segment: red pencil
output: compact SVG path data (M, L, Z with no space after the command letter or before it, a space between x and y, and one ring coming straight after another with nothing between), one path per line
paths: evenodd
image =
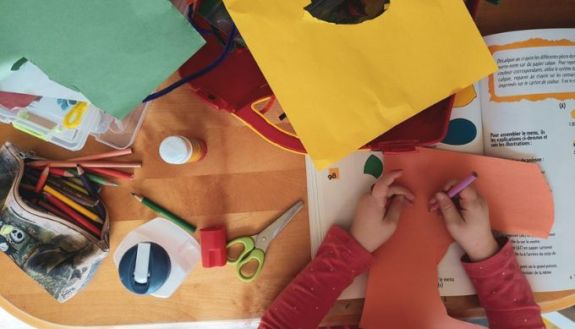
M50 168L50 174L55 175L53 176L68 177L74 177L74 175L72 173L68 172L64 169L60 168Z
M101 235L101 231L88 220L61 201L55 197L47 193L44 193L44 196L47 201L55 207L59 209L83 227L85 228L98 237Z
M48 166L44 168L44 169L40 175L35 187L35 191L36 193L40 193L45 185L49 175L50 171L50 167Z
M43 208L49 212L53 214L69 221L74 222L74 220L69 216L63 212L52 205L48 203L38 199L37 203L39 206Z
M102 168L83 168L88 172L89 172L106 176L121 179L126 179L130 180L133 179L133 174L126 172L112 169Z

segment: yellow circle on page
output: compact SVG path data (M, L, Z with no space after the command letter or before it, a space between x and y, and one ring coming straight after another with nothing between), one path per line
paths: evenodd
M470 86L458 92L455 96L454 104L454 108L459 108L464 107L470 104L477 96L477 94L473 85Z
M572 109L571 115L574 120L575 118L575 108L573 111Z

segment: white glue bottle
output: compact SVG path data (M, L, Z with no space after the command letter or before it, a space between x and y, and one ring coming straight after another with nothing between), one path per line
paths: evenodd
M198 139L191 139L181 136L171 136L164 139L160 145L159 152L162 159L167 163L177 165L196 162L204 158L207 153L207 147L205 141Z

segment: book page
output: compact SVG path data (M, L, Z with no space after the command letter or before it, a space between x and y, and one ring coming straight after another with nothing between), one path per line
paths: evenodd
M480 83L477 83L456 94L454 105L451 116L448 131L446 136L442 143L438 144L436 148L453 151L479 154L483 154L484 150L484 144L482 114L480 96ZM473 286L464 269L461 264L460 260L464 252L455 241L450 247L441 261L438 266L438 288L441 296L451 296L470 295L475 293Z
M538 163L545 174L553 191L555 207L555 224L547 241L523 236L511 236L518 260L534 291L555 291L575 288L575 248L572 241L575 230L575 136L575 30L537 30L506 33L485 38L501 70L481 82L481 99L483 114L484 142L486 155Z
M454 104L451 115L447 133L443 141L437 145L438 148L446 150L479 154L483 154L484 149L483 140L482 114L479 93L479 82L462 90L456 94Z
M316 170L309 156L306 156L306 167L308 190L308 200L311 246L312 257L314 257L329 228L335 224L347 229L351 225L359 199L364 194L370 191L371 185L376 182L376 177L366 172L374 172L380 163L383 171L382 152L357 151L340 161L321 171ZM367 280L367 274L363 274L356 279L342 294L338 299L355 299L364 297Z

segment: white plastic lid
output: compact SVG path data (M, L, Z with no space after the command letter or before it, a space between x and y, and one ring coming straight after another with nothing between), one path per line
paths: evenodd
M189 160L192 155L192 146L188 139L180 136L171 136L164 139L160 145L160 157L166 162L170 164L184 164Z

